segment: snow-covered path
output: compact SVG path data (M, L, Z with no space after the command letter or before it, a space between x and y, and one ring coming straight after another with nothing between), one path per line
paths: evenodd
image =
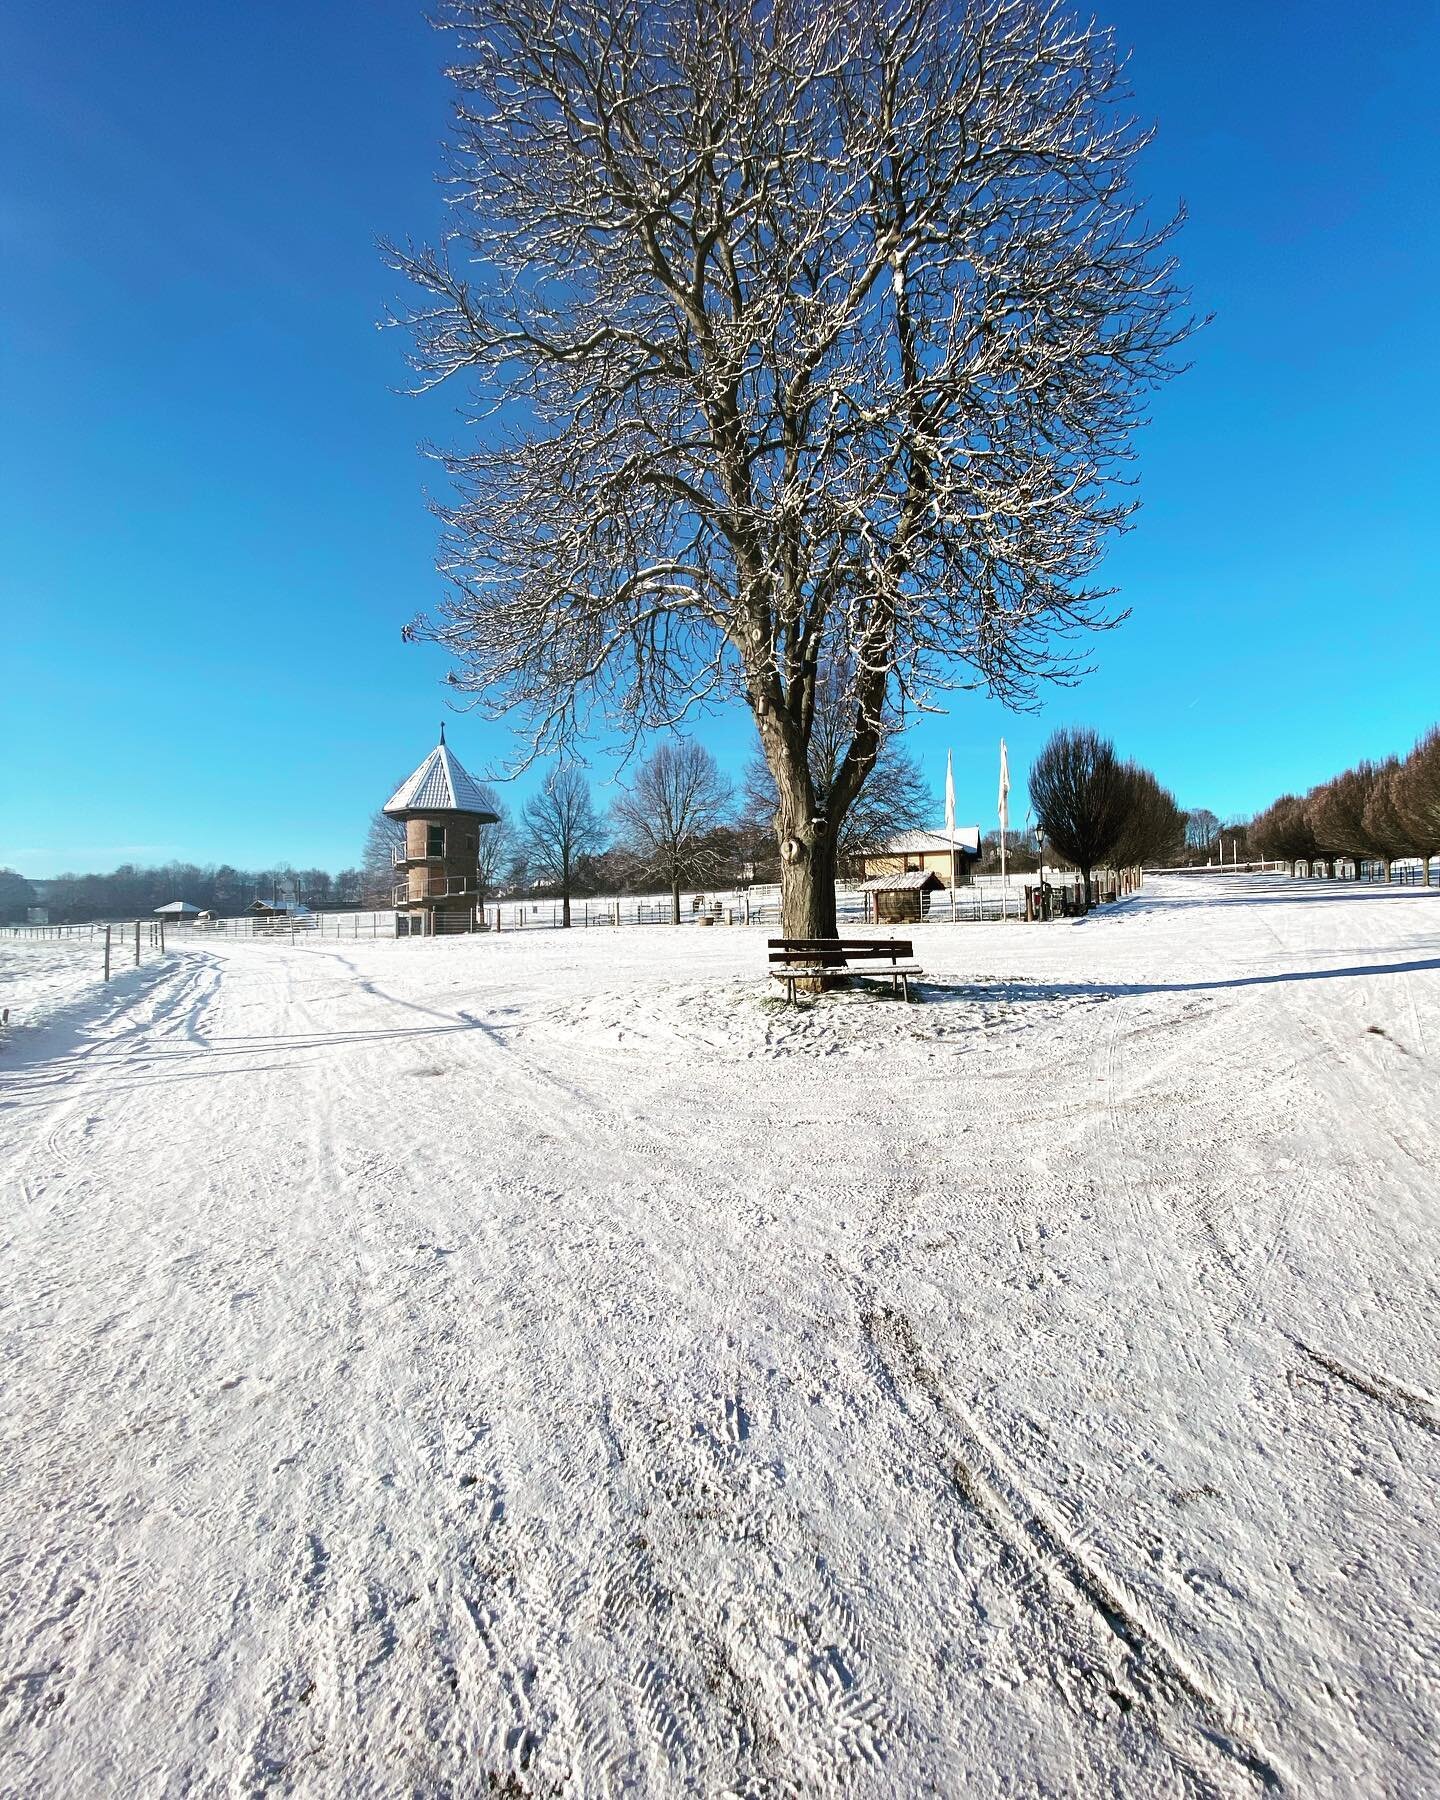
M13 1042L0 1058L4 1392L0 1408L0 1764L5 1794L831 1794L1415 1794L1436 1789L1440 1432L1440 896L1241 879L1160 882L1139 901L1077 924L916 928L925 1005L846 995L787 1013L763 995L763 932L652 929L396 943L204 943L119 999Z

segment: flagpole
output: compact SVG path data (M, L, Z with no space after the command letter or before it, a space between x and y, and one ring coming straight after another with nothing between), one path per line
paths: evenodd
M1005 910L1005 896L1008 892L1007 842L1009 777L1006 745L1003 737L1000 741L1000 768L997 812L998 816L1002 886L1002 917Z
M950 898L951 922L956 920L957 863L955 839L955 803L953 773L953 759L951 751L947 749L946 806L946 826L950 844L951 869Z

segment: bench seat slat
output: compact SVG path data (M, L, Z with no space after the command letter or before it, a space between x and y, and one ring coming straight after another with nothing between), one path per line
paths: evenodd
M819 976L840 977L850 975L860 978L885 978L896 973L917 974L923 972L916 962L886 963L871 966L850 968L843 968L832 965L787 965L772 967L768 972L773 978L784 980L794 977Z

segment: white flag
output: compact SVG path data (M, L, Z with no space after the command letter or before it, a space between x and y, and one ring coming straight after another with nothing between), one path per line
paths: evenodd
M998 814L1000 827L1003 832L1008 829L1008 796L1010 788L1007 749L1003 737L1000 741L1000 766L998 800Z
M953 843L955 828L955 793L953 777L953 766L951 752L947 750L947 770L945 794L945 822L947 831Z

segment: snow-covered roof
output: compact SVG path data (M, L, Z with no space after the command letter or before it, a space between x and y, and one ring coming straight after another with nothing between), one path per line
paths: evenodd
M893 892L917 889L942 888L944 884L937 872L916 870L893 873L872 878L862 884L862 892Z
M201 910L191 903L179 899L155 908L153 914L163 916L198 916Z
M931 853L947 852L952 848L952 839L947 830L942 829L938 831L914 830L899 833L891 837L877 850L869 853L875 855ZM972 855L979 855L981 831L978 825L954 828L953 849Z
M249 912L262 913L299 917L310 917L310 908L297 901L275 901L256 897L245 910Z
M479 815L485 821L494 822L496 818L482 790L445 745L442 727L441 741L382 808L386 815L399 815L413 811L457 811Z

